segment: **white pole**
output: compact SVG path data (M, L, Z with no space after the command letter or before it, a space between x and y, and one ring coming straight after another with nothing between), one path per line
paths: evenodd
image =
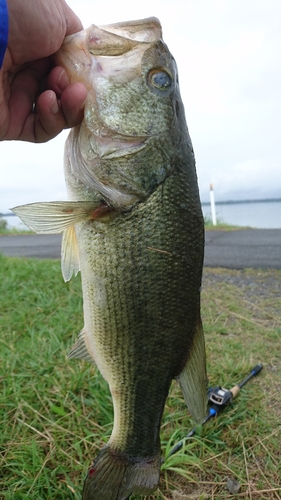
M210 184L210 201L211 207L212 221L214 226L218 225L217 224L216 217L215 203L214 194L213 186L214 185Z

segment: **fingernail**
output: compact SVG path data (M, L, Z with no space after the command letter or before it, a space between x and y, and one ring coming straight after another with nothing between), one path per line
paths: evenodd
M85 110L84 109L86 101L86 97L84 101L79 107L79 111Z
M81 104L79 108L79 110L83 110L85 106L86 101L88 96L88 92L86 87L85 86L84 84L84 88L85 96L84 100Z
M53 114L57 114L57 113L59 110L59 106L56 98L54 98L52 103L50 105L50 109Z
M65 70L63 69L61 72L57 82L58 87L62 90L62 91L66 89L70 83L69 77L68 76Z

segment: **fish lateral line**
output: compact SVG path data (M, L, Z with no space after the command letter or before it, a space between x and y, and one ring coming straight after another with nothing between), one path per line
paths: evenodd
M170 256L174 255L170 252L163 250L152 247L149 247L148 245L147 249L153 251L169 255L172 255Z

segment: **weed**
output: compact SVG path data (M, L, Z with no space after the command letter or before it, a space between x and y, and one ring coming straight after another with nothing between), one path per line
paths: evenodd
M83 324L81 286L79 277L66 284L62 281L59 261L46 260L42 261L0 257L0 292L1 296L0 337L1 352L0 379L1 384L0 407L0 498L4 500L55 500L80 499L82 483L88 468L101 446L108 440L112 429L113 413L108 386L94 367L82 361L67 359L67 354ZM187 411L177 384L173 382L164 413L161 434L162 452L166 460L162 466L161 481L157 492L145 500L226 499L234 497L226 488L227 478L234 478L239 482L240 492L235 497L249 499L281 499L280 479L281 475L280 427L281 415L280 393L281 389L281 360L280 347L281 325L281 271L269 271L205 269L202 290L202 313L205 329L209 379L210 385L220 385L229 388L242 379L256 363L263 362L264 370L244 388L228 409L197 432L177 454L167 458L172 446L184 437L194 425Z

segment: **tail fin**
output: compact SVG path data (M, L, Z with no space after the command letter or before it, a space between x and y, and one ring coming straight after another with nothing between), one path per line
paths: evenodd
M116 452L106 445L100 452L89 471L85 481L82 496L82 500L127 500L131 494L139 494L143 495L152 493L158 486L160 470L160 455L152 458L139 459L130 457Z

